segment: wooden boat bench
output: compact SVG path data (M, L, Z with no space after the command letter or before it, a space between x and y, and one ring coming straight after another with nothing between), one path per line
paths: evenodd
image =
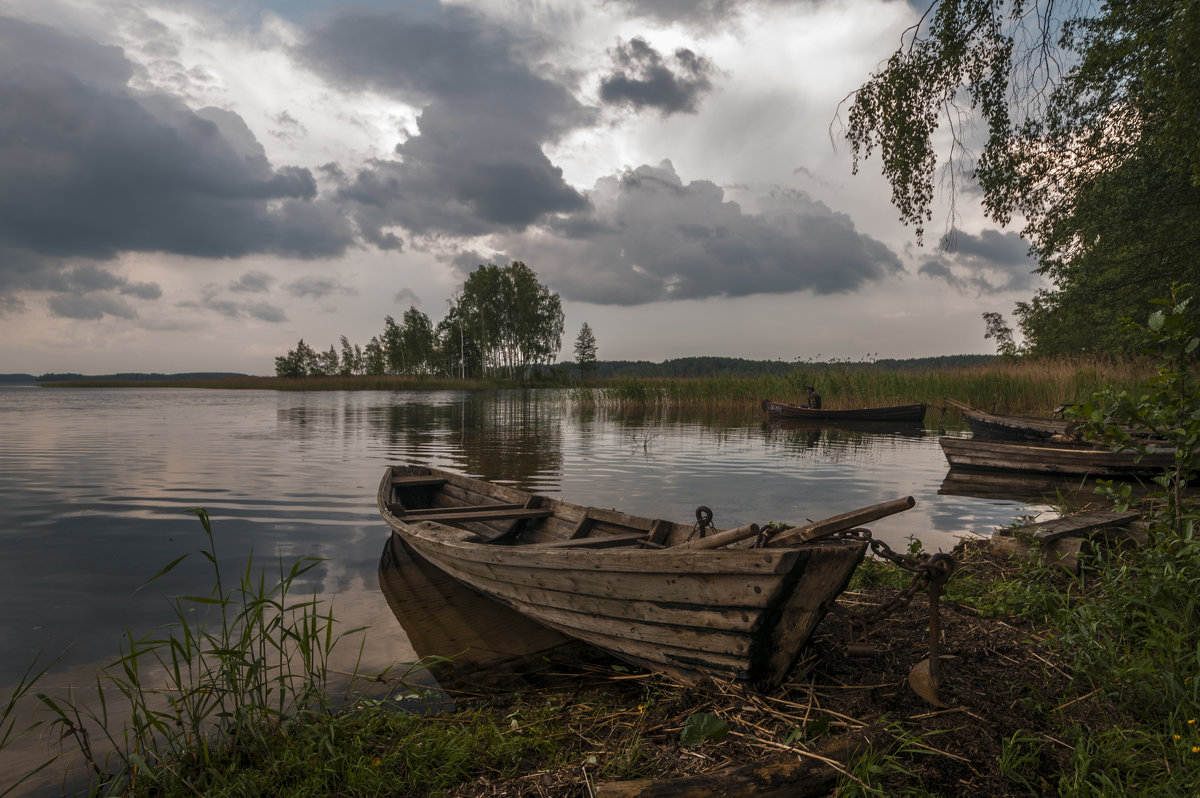
M483 506L473 506L457 508L429 508L394 512L398 517L408 520L429 520L447 523L474 521L523 520L546 517L552 513L549 509L527 508L518 504Z
M646 543L650 542L646 533L642 532L632 532L632 533L568 539L538 544L533 544L540 548L568 549L581 548L605 548L625 546L632 543Z
M445 484L445 479L440 477L423 475L394 475L391 480L392 485L398 487L439 487Z

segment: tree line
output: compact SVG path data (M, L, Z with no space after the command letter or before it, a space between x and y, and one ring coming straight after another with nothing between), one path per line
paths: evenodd
M398 322L390 315L385 317L383 331L361 347L341 335L339 345L320 352L300 340L295 349L275 359L277 377L375 375L440 376L466 379L486 377L528 379L535 369L554 362L561 347L564 319L559 295L540 283L532 269L519 260L506 266L479 265L452 299L448 314L436 324L416 307L410 307ZM595 359L594 338L590 338L590 358ZM593 335L585 323L580 335Z

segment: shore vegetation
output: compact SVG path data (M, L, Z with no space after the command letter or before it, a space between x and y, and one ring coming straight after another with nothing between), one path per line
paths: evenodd
M1098 545L1083 555L1080 570L1065 571L1033 547L1027 557L1001 557L980 540L964 541L954 551L959 564L943 595L939 642L945 667L935 707L909 687L909 669L928 651L929 607L918 592L870 632L868 656L850 656L861 630L832 613L821 625L807 656L782 686L768 694L725 682L684 685L601 657L543 672L509 690L461 692L450 711L417 712L423 693L407 672L372 676L395 685L383 698L336 700L331 693L327 654L351 632L335 634L332 610L291 588L314 561L280 566L274 579L250 563L232 584L217 569L214 529L197 510L208 545L199 553L214 566L211 593L175 599L176 623L129 641L96 681L97 703L51 697L38 686L47 669L34 664L0 707L0 750L47 728L83 759L90 794L151 796L291 794L480 797L633 795L652 782L687 778L721 795L751 770L800 760L819 763L805 778L841 796L993 795L1189 796L1200 781L1200 504L1185 488L1200 463L1200 330L1179 290L1142 328L1157 344L1157 369L1139 387L1101 390L1075 412L1114 447L1129 445L1125 430L1137 423L1170 438L1178 457L1143 499L1115 484L1104 485L1094 505L1137 507L1145 534L1125 545ZM866 561L838 603L860 609L894 602L907 579L887 562ZM52 750L42 762L0 784L0 795L12 794L57 763ZM39 700L43 713L26 724L25 704ZM166 578L181 556L152 578Z

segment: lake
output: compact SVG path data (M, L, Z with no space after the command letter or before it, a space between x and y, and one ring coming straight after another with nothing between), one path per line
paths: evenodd
M139 635L171 619L165 596L209 593L211 572L193 557L162 580L141 588L165 564L206 544L200 524L188 508L205 507L213 520L220 562L235 575L250 556L268 569L308 556L325 558L300 587L333 602L334 615L352 625L368 625L365 667L378 669L413 653L380 591L376 570L388 535L375 506L375 491L386 463L414 463L449 469L575 502L690 523L699 504L709 506L719 530L753 522L814 520L911 494L916 508L870 524L875 536L900 549L914 536L929 550L949 550L962 535L987 534L1018 516L1044 513L1048 507L1017 500L938 494L948 470L937 440L937 409L927 415L928 429L875 430L771 426L755 415L732 421L579 407L560 391L420 392L288 392L167 389L58 389L0 386L0 645L0 689L5 693L35 656L59 656L50 683L86 685L95 666L114 659L126 628Z

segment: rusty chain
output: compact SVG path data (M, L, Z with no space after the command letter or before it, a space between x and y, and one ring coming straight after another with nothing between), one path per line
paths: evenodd
M868 529L854 529L837 533L836 537L846 539L865 540L873 554L896 565L902 569L914 573L909 585L888 601L865 612L858 612L839 605L836 601L830 606L830 610L839 616L848 620L852 627L860 630L861 640L864 645L870 627L911 602L918 592L929 590L932 598L939 592L958 565L954 556L940 552L921 558L895 552L883 541L874 539Z

